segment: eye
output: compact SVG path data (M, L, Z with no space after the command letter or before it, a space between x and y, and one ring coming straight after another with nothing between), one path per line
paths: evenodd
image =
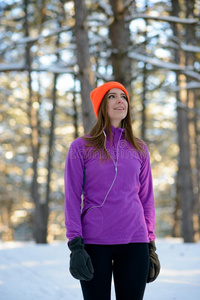
M122 98L126 100L127 102L128 100L128 99L126 95L122 95Z
M108 99L114 98L115 97L114 94L110 94L108 97Z

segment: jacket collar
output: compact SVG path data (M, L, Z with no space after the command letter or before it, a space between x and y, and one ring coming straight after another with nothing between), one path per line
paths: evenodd
M125 131L125 129L120 127L116 128L112 126L111 127L112 134L117 133L115 132L120 133L122 132L123 134Z

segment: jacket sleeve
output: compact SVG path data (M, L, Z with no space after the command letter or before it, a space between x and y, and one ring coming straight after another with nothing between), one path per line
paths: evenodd
M149 241L155 240L155 236L154 232L155 228L155 208L154 199L153 188L152 175L151 170L149 153L147 147L145 150L146 154L147 155L143 156L142 161L140 173L140 187L139 196L143 207L145 219L148 231Z
M82 237L81 213L81 200L84 172L84 156L80 146L79 138L72 142L71 146L70 146L66 160L65 167L64 177L65 193L65 225L67 230L66 235L70 242L74 237Z

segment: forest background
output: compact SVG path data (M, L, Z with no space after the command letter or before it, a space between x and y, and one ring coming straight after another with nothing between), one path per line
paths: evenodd
M182 237L186 243L199 241L200 229L200 69L200 1L184 0L141 0L76 0L72 1L60 0L6 0L0 0L0 155L0 237L2 241L18 241L35 240L38 244L65 239L64 212L64 183L63 178L66 155L73 139L89 131L95 121L89 94L92 89L106 81L115 80L125 85L131 97L131 109L134 134L144 140L149 147L153 175L156 210L156 236L161 237Z

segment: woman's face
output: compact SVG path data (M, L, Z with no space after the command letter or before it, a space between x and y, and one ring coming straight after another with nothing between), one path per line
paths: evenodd
M109 119L110 117L111 125L112 125L116 128L120 126L121 121L126 117L128 110L128 100L126 94L120 89L116 88L112 88L108 93L107 98L107 108Z

